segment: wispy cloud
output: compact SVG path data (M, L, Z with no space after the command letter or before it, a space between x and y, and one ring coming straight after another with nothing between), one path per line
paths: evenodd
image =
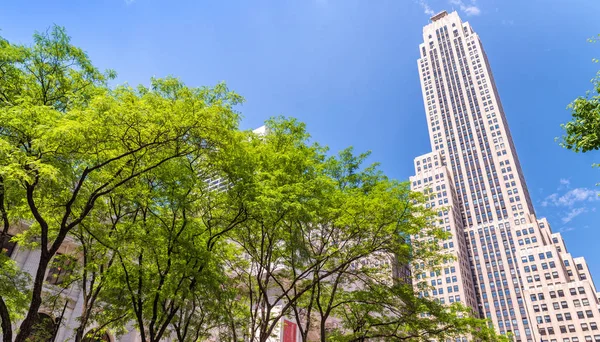
M466 14L468 16L476 16L481 14L481 11L474 0L471 0L470 3L465 3L464 1L460 0L449 0L450 4L458 6L460 10Z
M587 208L583 207L579 208L575 208L566 213L561 219L563 223L568 223L571 221L576 217L588 211Z
M421 6L424 11L424 13L431 16L435 14L435 13L428 3L424 0L413 0L420 6Z
M134 3L136 0L124 0L124 1L126 5L130 5Z
M598 200L598 192L590 189L584 188L576 188L568 191L562 195L557 194L559 193L554 193L548 196L542 201L541 205L545 207L550 206L560 206L569 207L573 206L577 202L589 201L593 201Z
M563 233L575 230L577 228L571 227L563 227L558 230L562 233Z
M541 207L546 207L553 212L553 216L560 220L564 224L569 224L577 217L584 214L596 211L596 202L600 200L599 194L598 190L587 188L571 188L571 179L565 178L561 178L558 182L557 191L545 197L541 203ZM575 230L571 227L565 227L560 229L561 232Z

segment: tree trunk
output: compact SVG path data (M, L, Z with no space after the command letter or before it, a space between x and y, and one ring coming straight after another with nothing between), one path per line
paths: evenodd
M42 290L46 272L49 262L52 256L42 251L38 267L35 278L30 306L27 314L24 320L19 327L19 331L14 342L24 342L29 336L38 316L38 312L42 303ZM46 248L43 245L42 248Z
M0 312L3 341L4 342L12 342L12 329L10 317L8 309L3 299L1 297L0 299Z
M75 333L75 337L74 341L76 342L80 342L83 340L84 336L85 328L87 325L87 315L85 311L86 311L85 309L80 318L80 324L76 330Z

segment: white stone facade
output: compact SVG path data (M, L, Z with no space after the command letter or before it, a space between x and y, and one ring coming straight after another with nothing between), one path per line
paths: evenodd
M412 189L428 193L428 207L439 208L440 225L452 234L452 239L443 242L443 248L456 257L456 262L443 266L452 270L449 282L446 274L435 274L425 269L413 270L416 281L427 281L435 289L424 293L446 303L459 299L475 309L481 317L490 319L499 333L512 335L516 341L539 342L600 342L600 316L598 295L584 258L574 258L570 255L560 234L552 232L547 220L536 217L489 64L478 35L467 22L462 22L458 14L444 11L432 17L430 23L424 27L418 65L431 145L434 152L415 158L415 176L411 177Z

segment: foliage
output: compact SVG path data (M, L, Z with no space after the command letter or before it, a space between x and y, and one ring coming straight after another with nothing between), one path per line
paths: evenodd
M594 85L593 91L588 91L585 96L578 97L567 107L571 110L572 120L560 126L565 130L565 135L560 139L561 146L576 152L585 152L600 149L600 70L594 79L591 80ZM591 39L590 42L597 42L597 39ZM593 60L598 63L597 59Z
M399 283L391 286L375 282L369 282L362 289L346 293L341 306L337 307L336 314L341 318L340 329L335 330L329 340L334 341L363 341L367 340L386 341L399 341L408 340L423 341L452 339L466 336L470 339L484 341L495 341L502 338L495 335L485 320L475 318L470 309L458 303L454 303L448 306L442 305L429 299L415 296L411 285Z
M296 121L277 118L267 122L267 135L248 138L248 162L253 171L236 184L250 190L245 196L249 219L230 235L243 250L249 265L237 270L249 297L250 340L265 341L273 334L282 317L294 317L301 330L302 339L306 342L311 334L318 333L321 341L329 340L328 326L338 319L341 307L346 312L347 296L358 295L369 296L368 283L377 282L384 289L392 289L395 280L393 274L397 267L415 261L437 264L447 258L439 253L438 239L444 239L447 234L432 224L434 213L425 208L423 195L411 192L408 184L387 179L374 165L362 167L369 154L354 155L352 149L344 150L336 157L327 157L325 149L316 144L310 144L303 124ZM421 234L430 238L409 243L410 235ZM365 302L355 302L355 308L365 310ZM457 316L443 316L445 320ZM454 328L454 322L447 321Z
M91 63L83 51L71 45L68 37L62 28L54 27L50 32L34 35L34 45L30 47L14 45L2 40L0 90L0 150L3 156L0 168L3 191L10 194L8 206L9 216L31 224L21 240L33 242L41 251L37 272L34 279L30 306L15 341L23 342L29 333L42 300L42 288L46 271L51 260L72 230L87 219L96 207L115 191L136 182L141 176L170 161L180 158L207 159L218 151L225 151L237 124L238 116L231 108L242 99L221 84L213 88L188 88L174 78L153 79L150 87L133 88L124 86L111 90L106 87L105 80L113 76L112 72L100 73Z
M410 285L400 284L394 276L398 268L415 262L434 267L447 259L437 242L448 235L434 225L435 214L423 206L425 196L410 191L408 183L387 179L376 164L365 166L369 153L357 154L350 148L330 157L326 148L312 142L303 123L281 117L268 120L266 135L238 131L239 115L232 109L243 100L221 83L213 87L189 88L176 78L152 79L149 87L107 86L115 72L99 72L82 50L72 45L63 28L57 27L35 35L33 46L16 45L0 39L0 209L3 239L12 224L28 228L15 238L21 247L41 250L33 284L4 257L2 264L0 289L0 311L4 328L25 315L15 341L24 342L40 332L38 311L42 307L56 313L67 307L63 292L79 288L83 299L75 341L85 340L90 327L94 336L109 330L120 334L133 322L144 341L159 341L169 335L181 342L199 340L212 335L228 341L265 341L276 332L282 317L296 319L304 341L316 332L320 340L355 341L369 339L432 339L476 333L491 341L494 335L460 305L445 307L415 296ZM55 265L69 266L68 274L50 287L45 272ZM3 330L4 341L12 341L12 332ZM21 290L31 284L31 292Z
M113 280L109 277L111 268L115 266L116 255L103 242L104 235L111 235L114 230L114 224L123 216L121 212L108 211L103 216L95 216L80 225L72 231L71 236L76 239L77 247L75 254L81 256L80 262L81 267L75 270L71 276L75 281L81 292L81 314L78 318L79 325L75 331L74 342L81 342L84 338L84 333L93 325L95 327L92 335L98 335L108 329L117 334L125 332L126 311L122 303L126 302L122 292L113 292L107 291L108 286Z
M31 281L29 274L20 270L13 260L9 259L0 250L0 297L4 298L4 301L0 302L0 314L9 316L11 323L22 318L26 310L30 294L28 287ZM4 318L0 327L0 332L6 335L6 329L10 330L11 326L5 326Z
M309 146L305 142L308 136L304 130L304 126L296 121L279 119L270 121L267 125L268 134L263 136L249 135L245 147L244 169L248 170L235 183L232 190L241 192L248 214L248 220L230 234L231 238L242 250L247 263L241 263L234 271L242 282L241 287L247 291L250 339L264 341L271 335L287 309L280 306L295 284L306 280L314 267L303 257L306 253L300 234L304 224L315 222L316 210L320 207L325 207L326 195L330 188L328 180L321 171L324 150L317 145ZM293 298L298 298L303 293L297 293ZM300 270L300 274L294 274L295 270Z
M199 158L194 160L184 159L165 164L143 178L137 189L127 189L136 196L129 197L117 205L128 207L128 211L115 226L114 234L104 240L107 245L112 245L118 267L111 269L111 282L110 287L124 292L129 299L130 317L135 320L144 340L157 341L172 327L180 341L197 340L189 336L203 336L221 314L219 306L214 302L215 294L221 291L221 285L227 280L219 257L228 257L228 243L220 237L245 219L244 207L235 206L235 198L231 199L232 192L207 191L206 172L212 173L205 160ZM118 199L111 197L111 202L117 203Z

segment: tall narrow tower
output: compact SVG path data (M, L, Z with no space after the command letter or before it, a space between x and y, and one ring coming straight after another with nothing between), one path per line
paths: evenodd
M505 334L511 333L516 341L581 342L600 341L598 326L600 319L598 295L583 258L574 258L569 254L559 233L553 233L546 219L537 219L527 188L486 54L478 36L467 22L462 22L458 14L442 12L434 16L424 29L418 65L432 152L415 159L415 175L411 179L413 189L428 193L428 206L439 210L438 224L453 235L449 240L441 242L443 248L457 259L445 265L441 272L433 272L422 265L413 265L414 281L425 281L432 286L430 291L422 291L421 295L432 296L445 303L460 301L474 308L481 317L491 319L498 332Z

